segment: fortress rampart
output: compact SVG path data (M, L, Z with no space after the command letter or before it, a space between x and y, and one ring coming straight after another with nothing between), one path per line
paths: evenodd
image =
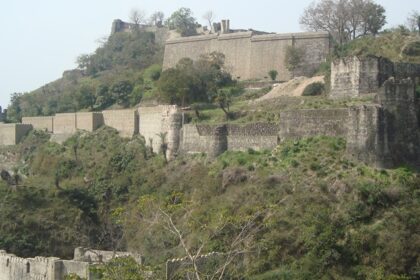
M393 77L398 80L409 77L413 80L420 78L420 64L400 63L394 63L384 58L371 56L367 57L361 57L353 56L335 60L331 66L331 89L330 98L349 98L362 97L371 94L377 93L385 81L391 77Z
M70 135L80 129L92 131L103 125L115 128L122 137L131 137L137 133L145 137L146 145L151 146L155 153L160 152L163 138L167 147L167 157L172 160L177 154L204 153L214 157L226 151L243 151L249 149L261 150L274 148L282 141L321 135L341 137L347 140L347 151L356 158L376 166L390 167L406 163L420 165L420 106L415 91L415 83L412 78L402 79L390 78L384 81L385 73L396 73L400 76L417 75L418 66L406 64L398 65L374 59L360 62L358 58L348 58L346 64L336 67L344 67L339 74L332 75L336 80L336 89L341 87L336 96L354 97L361 93L362 88L367 88L375 93L374 103L343 108L325 109L311 109L287 111L280 111L280 123L252 123L244 125L234 124L202 125L184 124L181 112L177 106L165 105L124 110L113 110L91 113L72 113L58 114L53 117L35 117L22 119L25 124L0 124L0 145L15 145L32 128L52 131L53 137L61 135ZM362 80L352 79L356 83L344 82L348 77L362 75ZM369 81L364 81L366 75L373 78ZM377 69L387 69L382 72ZM376 85L380 81L380 86Z
M28 124L0 124L0 145L8 146L9 145L14 145L18 144L25 135L31 130L32 130L32 125Z
M83 248L76 248L74 254L74 260L64 260L53 257L46 257L24 258L18 257L12 254L8 254L6 251L0 250L0 280L64 280L66 275L70 274L74 274L85 279L94 279L89 270L89 266L92 264L109 262L114 258L119 257L132 256L138 263L142 264L142 258L140 255L127 252L118 252L94 250Z
M303 53L301 67L295 71L294 75L308 75L313 73L321 63L325 61L330 49L330 38L328 33L321 32L315 33L266 34L262 35L257 35L251 31L247 32L241 32L222 34L214 34L177 38L166 41L163 68L167 69L175 66L179 60L186 57L196 60L202 55L214 52L219 52L225 54L225 63L227 70L231 73L233 77L241 80L258 79L263 79L267 77L270 70L274 70L278 71L278 80L289 80L292 75L287 69L284 62L287 47L292 46L301 49Z

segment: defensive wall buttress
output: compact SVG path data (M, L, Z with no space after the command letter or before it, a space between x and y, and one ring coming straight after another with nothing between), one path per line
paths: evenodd
M293 76L312 75L321 63L325 62L330 50L330 38L329 34L324 32L310 33L268 34L259 35L252 31L245 32L221 33L170 39L166 42L164 56L163 68L166 69L176 66L180 59L187 57L196 60L202 55L209 54L213 52L219 52L225 54L225 65L227 70L231 73L234 78L242 80L257 79L266 79L270 70L276 70L278 73L277 79L284 81L288 80ZM287 47L293 47L299 49L302 54L302 58L301 67L296 68L295 73L290 73L287 69L285 63L285 56Z

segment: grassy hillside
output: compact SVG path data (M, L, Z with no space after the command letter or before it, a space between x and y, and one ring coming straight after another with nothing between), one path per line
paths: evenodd
M8 150L19 157L18 169L21 179L17 183L0 181L0 248L25 256L46 255L70 257L73 247L80 246L138 251L145 256L146 262L162 280L165 259L186 255L179 237L167 229L168 216L182 234L184 243L188 250L195 253L200 247L203 253L241 251L246 252L246 267L230 265L225 279L235 278L240 275L249 279L415 279L418 275L420 241L419 230L419 194L420 178L418 172L403 167L392 170L379 170L354 161L345 154L345 141L336 138L318 137L284 143L272 151L227 152L212 162L203 155L181 157L169 163L145 147L143 139L122 140L113 129L104 128L92 133L81 133L68 140L63 146L48 142L48 136L35 131L21 144Z
M361 56L373 55L387 58L395 62L420 63L420 38L418 34L408 32L404 29L398 29L389 30L382 33L375 37L371 36L366 36L352 41L340 48L336 48L335 55L342 56L356 55Z

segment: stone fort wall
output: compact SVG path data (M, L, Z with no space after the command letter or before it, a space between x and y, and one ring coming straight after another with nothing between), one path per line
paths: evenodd
M347 152L355 158L372 165L386 168L406 164L420 165L420 109L418 101L415 95L415 83L410 79L397 80L389 79L382 86L374 104L353 106L348 108L299 110L280 112L280 124L249 124L245 126L227 124L223 125L184 125L181 130L180 153L207 153L210 157L219 155L225 151L240 151L248 148L261 149L271 149L277 146L278 142L322 135L345 138L347 142Z
M401 79L409 77L414 80L420 78L420 64L400 63L394 63L384 58L376 57L372 56L368 57L361 57L353 56L334 60L331 65L331 87L330 98L349 98L362 97L368 95L377 93L386 80L392 77L397 79Z
M44 117L23 117L22 119L22 123L25 124L29 124L33 126L33 129L40 130L41 130L52 133L53 131L53 121L54 117L52 116L46 116Z
M110 127L115 128L119 132L121 136L129 138L138 133L138 127L139 119L137 111L132 109L128 109L126 110L108 110L102 112L103 118L103 124Z
M0 145L8 146L9 145L14 145L18 144L25 135L31 130L32 130L32 125L26 124L2 124L4 123L0 124Z
M138 263L142 264L142 258L140 255L127 252L120 252L93 250L84 248L76 248L75 251L73 260L64 260L53 257L46 257L24 258L18 257L12 254L8 254L6 251L0 250L0 280L64 280L65 276L69 274L75 274L84 279L95 279L89 272L89 265L97 263L105 263L110 261L114 258L119 257L132 256Z
M225 56L225 64L227 69L232 75L235 78L243 80L256 79L263 79L267 77L270 70L278 70L278 80L289 80L292 75L286 68L284 61L286 50L288 46L293 46L302 50L304 54L301 68L296 71L295 75L308 75L314 72L319 65L326 60L329 53L330 45L330 38L328 33L321 32L317 33L304 33L274 34L256 35L251 31L222 34L214 34L179 38L166 40L163 68L167 69L175 66L179 60L186 57L196 60L203 54L208 54L212 52L222 52Z
M183 126L181 130L180 147L180 153L207 153L216 156L227 150L232 151L244 151L248 149L262 150L265 149L272 149L278 145L278 136L279 128L277 124L263 123L252 123L254 124L240 125L231 124L225 125L200 125L188 124Z
M178 150L182 115L177 108L179 107L172 105L158 105L160 106L146 107L141 107L138 109L139 119L139 133L145 138L146 144L152 147L153 151L157 153L160 152L161 141L161 134L165 134L165 140L168 145L167 156L170 159L174 157Z

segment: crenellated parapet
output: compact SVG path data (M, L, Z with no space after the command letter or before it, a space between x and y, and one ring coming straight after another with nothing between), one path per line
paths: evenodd
M45 257L23 258L10 254L3 250L0 250L0 280L63 280L67 274L74 274L85 279L93 279L90 273L89 268L90 264L105 263L110 261L114 258L129 256L133 257L138 263L142 263L142 257L138 254L126 252L120 252L93 250L84 248L77 248L75 251L75 256L73 260L64 260L53 257Z

